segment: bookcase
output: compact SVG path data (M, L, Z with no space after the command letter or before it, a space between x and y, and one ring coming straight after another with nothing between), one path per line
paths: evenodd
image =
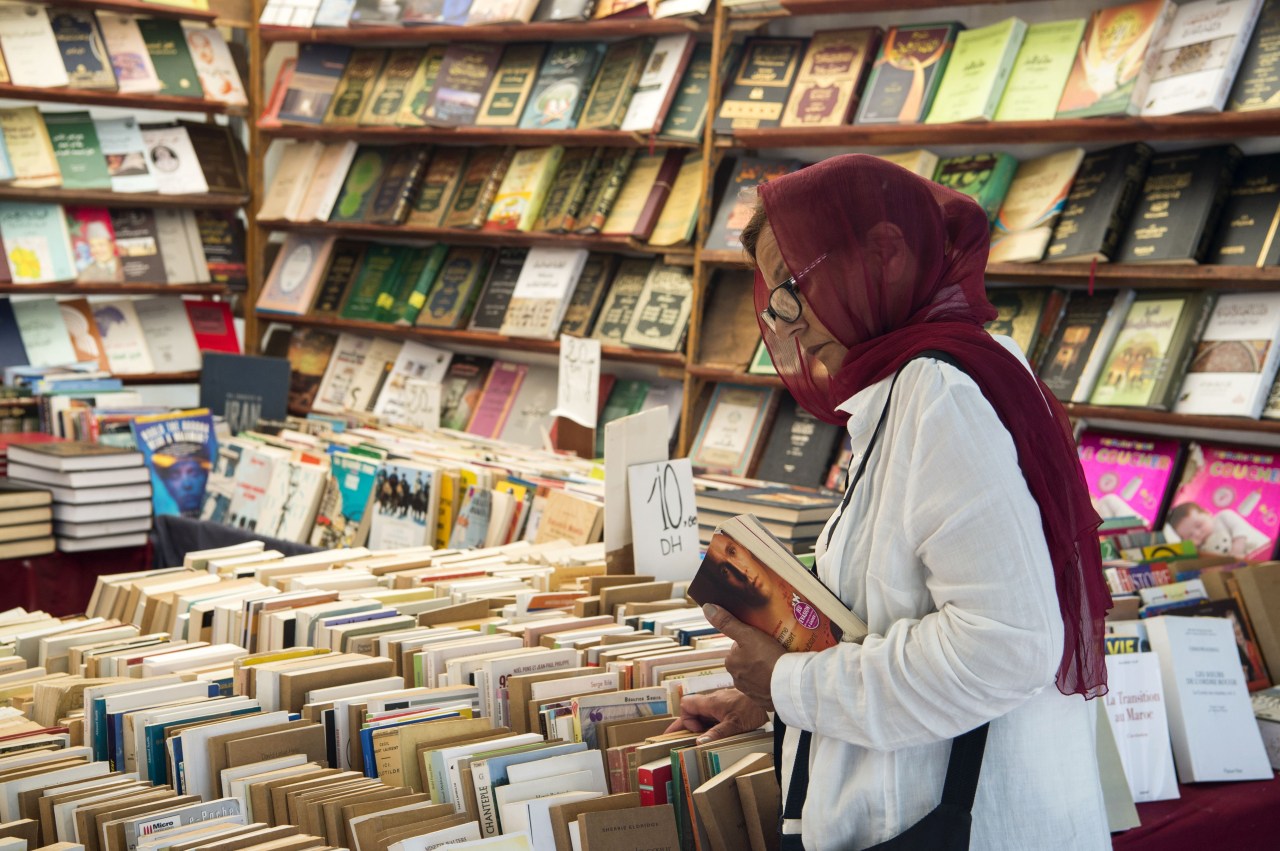
M8 106L44 105L101 107L113 117L134 116L143 121L160 121L171 115L194 117L208 123L235 122L250 114L250 107L224 103L211 98L70 88L43 88L1 83L0 98ZM250 193L213 192L198 195L57 188L29 188L0 185L0 201L105 207L112 210L133 208L234 211L245 210ZM161 5L140 0L51 0L43 4L53 11L62 9L201 23L247 32L249 25L249 0L223 0L199 9L179 4ZM185 296L231 300L234 291L226 283L193 283L184 280L165 283L83 283L72 280L37 284L0 283L0 297L43 295L111 296ZM155 372L119 375L126 384L168 384L197 381L199 372Z
M687 34L710 35L711 20L620 18L595 21L476 26L376 26L304 29L255 24L252 37L255 47L250 76L255 102L266 105L272 84L267 66L269 51L276 46L328 43L361 48L411 48L465 41L495 43L586 41L607 43L627 38ZM472 148L491 144L523 148L543 146L630 148L643 153L675 148L701 151L701 145L651 138L648 134L619 130L572 129L568 130L465 126L453 127L353 127L265 123L259 119L251 132L255 164L253 207L256 215L266 190L261 159L273 140L353 141L362 145L442 145ZM700 237L687 246L653 246L629 237L535 232L501 231L324 221L302 223L252 217L251 289L246 303L254 305L270 271L267 260L272 234L305 233L343 237L358 241L441 242L451 246L579 248L624 256L650 257L676 266L691 267L696 264ZM559 340L526 339L476 331L412 327L332 317L281 315L246 309L247 340L258 341L267 322L440 344L461 353L510 354L515 360L549 359L559 354ZM603 372L621 370L670 379L684 379L686 361L683 351L668 352L605 344L602 348ZM255 11L260 13L266 0L255 0Z
M712 125L725 90L726 54L734 40L753 35L808 36L817 30L958 20L973 28L1016 15L1033 22L1083 16L1110 3L1030 2L986 0L965 3L948 0L783 0L780 10L736 13L717 2L713 24L712 100L705 140L705 192L700 226L711 218L728 182L727 163L734 155L793 156L806 163L850 152L876 153L925 148L942 156L1010 150L1019 158L1047 153L1069 144L1091 150L1141 140L1161 150L1234 142L1250 155L1280 150L1280 115L1275 111L1231 112L1166 116L936 124L856 124L808 128L783 127L715 133ZM1090 263L993 263L988 266L988 281L1032 287L1054 287L1080 291L1107 288L1212 290L1222 292L1280 291L1280 267ZM1066 403L1071 418L1122 430L1189 438L1280 445L1280 422L1231 417L1181 415L1153 410ZM696 412L715 382L782 387L775 376L747 374L701 365L701 331L709 286L718 271L743 266L740 251L700 250L697 255L696 298L689 340L685 412ZM682 424L682 446L687 448L699 424L695 413Z

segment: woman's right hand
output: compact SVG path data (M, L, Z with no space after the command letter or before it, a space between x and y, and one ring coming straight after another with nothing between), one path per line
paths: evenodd
M766 711L736 688L726 688L710 692L686 696L681 700L679 717L664 731L668 733L684 730L700 734L697 743L709 742L757 729L769 720Z

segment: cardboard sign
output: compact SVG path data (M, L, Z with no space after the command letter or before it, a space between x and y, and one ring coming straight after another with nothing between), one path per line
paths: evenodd
M697 517L691 463L685 459L633 465L628 468L628 488L635 563L645 574L654 576L658 581L686 581L692 579L699 563L699 546Z

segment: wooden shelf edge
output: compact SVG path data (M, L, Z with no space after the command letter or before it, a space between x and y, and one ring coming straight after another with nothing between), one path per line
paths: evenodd
M780 376L751 374L743 370L738 370L694 364L686 366L686 372L690 375L705 381L720 383L733 383L746 385L774 387L780 388L785 387Z
M1280 434L1280 421L1266 420L1255 420L1243 417L1189 415L1148 409L1100 406L1072 403L1064 403L1067 412L1072 418L1116 421L1140 424L1160 425L1191 429L1195 428L1208 430Z
M208 22L212 24L218 17L218 12L212 9L200 10L142 2L138 0L50 0L45 4L57 8L80 9L95 11L101 11L160 18L170 18ZM219 0L211 0L215 5Z
M548 354L559 353L559 340L516 338L491 333L462 330L423 328L366 321L324 317L290 315L258 310L255 314L264 321L399 338L465 345ZM685 367L683 354L605 345L602 348L602 359L607 360L680 368Z
M0 296L45 294L56 295L227 295L231 293L230 287L220 284L90 284L73 282L58 282L46 284L0 284Z
M141 208L192 208L233 209L248 204L249 196L214 193L184 195L152 193L118 193L105 190L84 190L57 188L23 188L11 186L0 186L0 201L8 201L34 203L55 203L72 205Z
M247 106L236 106L202 98L191 98L154 94L125 94L113 91L89 89L28 87L9 84L0 84L0 98L113 107L131 109L177 112L194 112L213 115L244 116L248 114Z
M616 130L537 130L514 128L484 128L471 126L451 128L433 127L338 127L322 125L288 124L259 124L257 129L265 139L330 140L349 140L366 143L407 144L416 143L495 144L523 146L535 146L561 144L573 146L593 146L666 149L673 148L696 150L701 146L693 143L661 140L641 133Z
M965 6L1001 5L1022 0L911 0L907 2L891 0L781 0L782 10L774 16L791 17L842 14L859 14L875 12L900 12L905 9L920 10ZM760 15L769 13L756 13Z
M647 19L622 19L585 22L533 22L525 24L502 24L478 26L412 25L375 27L335 28L296 28L263 25L258 31L264 43L289 42L308 43L375 44L394 44L413 45L444 41L532 41L610 38L710 32L711 22L702 19L680 18Z

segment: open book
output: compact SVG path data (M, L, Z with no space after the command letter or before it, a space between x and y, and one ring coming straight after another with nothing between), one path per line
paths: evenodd
M811 573L753 516L748 514L734 517L721 525L712 538L705 557L688 590L689 596L700 604L712 603L724 607L740 620L773 636L789 651L819 651L842 641L860 641L867 633L867 626Z

